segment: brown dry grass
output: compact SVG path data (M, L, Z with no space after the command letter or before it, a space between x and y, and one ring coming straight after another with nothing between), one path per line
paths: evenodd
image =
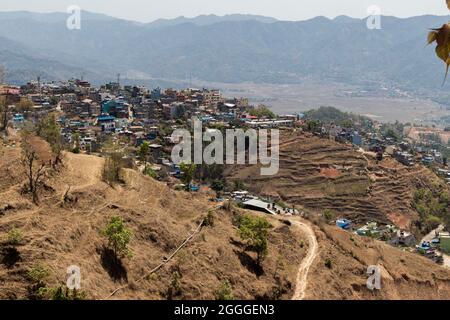
M221 210L216 210L214 227L206 227L177 256L158 272L142 282L136 281L157 265L185 240L215 203L209 202L210 194L203 192L195 194L174 191L164 184L131 170L123 170L122 175L124 183L112 188L100 180L104 159L92 156L65 154L64 165L60 171L47 177L40 205L36 207L27 196L20 193L23 177L17 160L20 155L18 148L6 148L0 155L2 179L0 186L0 239L4 240L8 231L14 227L20 229L25 238L18 247L19 255L11 262L6 253L6 244L0 244L0 299L27 299L30 283L25 273L36 264L45 265L52 273L46 281L49 287L65 284L66 268L71 265L78 265L81 269L81 284L89 299L102 299L122 284L130 284L127 288L118 292L112 299L165 299L173 271L181 273L181 293L176 299L214 299L216 290L222 281L229 279L236 299L253 299L271 294L275 286L283 290L281 297L287 299L292 295L298 266L307 248L301 246L302 233L293 226L291 227L272 219L273 228L270 234L269 255L263 264L264 273L257 273L252 253L244 253L235 228L232 223L234 213ZM112 215L121 216L134 234L130 246L134 256L122 260L120 264L113 263L103 247L106 243L100 232ZM70 202L63 202L63 196L70 185Z
M394 223L400 227L408 229L413 227L414 221L418 219L418 214L411 206L415 188L425 188L437 182L438 177L428 169L420 165L412 167L406 167L391 158L386 158L379 163L372 157L357 152L352 146L317 137L299 130L295 132L287 130L281 133L280 142L280 170L276 176L260 176L259 166L235 166L227 168L226 173L230 181L237 180L244 181L248 189L256 193L278 199L309 211L320 213L327 209L332 210L336 215L351 219L359 223L363 223L367 221L376 221L382 223Z
M306 299L396 299L450 299L450 270L440 266L423 257L413 253L405 252L381 242L365 237L360 237L341 230L333 226L324 226L320 229L316 228L315 232L319 239L320 255L311 269L309 277ZM381 270L381 291L370 291L366 285L367 277L366 273L368 265L378 265ZM331 261L331 268L324 266L327 260Z
M287 203L304 210L315 224L320 225L315 231L319 244L319 257L315 260L308 277L305 299L450 299L450 271L414 253L405 252L381 242L351 234L334 227L325 225L316 214L330 208L339 216L350 218L357 222L372 220L387 223L392 223L406 229L412 226L418 215L411 206L411 202L415 187L426 187L436 183L438 177L425 167L418 165L409 169L389 157L379 163L355 151L351 146L339 144L301 132L284 132L281 137L280 152L280 172L274 177L260 177L258 166L248 166L244 168L227 168L229 178L247 182L248 188L254 192L281 198ZM366 286L367 277L366 273L368 265L380 265L383 272L381 292L370 292ZM324 176L335 169L342 173L339 177ZM324 265L328 259L332 264L331 270Z

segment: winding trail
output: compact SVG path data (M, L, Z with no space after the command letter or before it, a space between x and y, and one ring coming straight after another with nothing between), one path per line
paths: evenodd
M307 281L309 270L311 266L318 254L318 243L314 232L312 228L308 224L292 219L291 222L295 225L302 229L308 236L309 248L307 255L302 261L298 271L297 276L295 290L292 300L303 300L305 296L308 282Z

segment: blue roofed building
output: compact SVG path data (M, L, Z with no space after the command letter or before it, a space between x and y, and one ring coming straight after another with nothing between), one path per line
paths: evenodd
M115 132L115 117L108 114L101 114L101 115L97 117L97 124L101 127L102 131L103 132L107 133L111 133Z
M350 220L344 219L338 219L336 222L336 226L344 230L349 230L351 227L352 226L352 222Z
M15 129L17 129L22 128L25 121L24 115L22 114L15 114L13 117L13 125Z

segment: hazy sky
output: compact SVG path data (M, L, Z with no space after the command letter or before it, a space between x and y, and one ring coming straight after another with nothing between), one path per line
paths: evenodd
M406 17L427 14L445 15L449 13L444 0L0 0L0 11L22 10L43 12L56 11L65 11L69 5L78 5L84 10L103 13L113 16L137 21L148 22L160 18L172 18L183 15L189 17L204 14L214 14L221 15L235 13L247 13L264 15L286 20L302 20L321 15L332 17L343 14L355 17L367 17L367 8L372 5L376 5L380 7L383 15L392 15L400 17Z

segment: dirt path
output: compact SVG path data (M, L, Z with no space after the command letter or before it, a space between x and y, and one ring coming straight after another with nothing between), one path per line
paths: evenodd
M438 234L444 230L444 225L440 225L437 229L433 230L428 234L422 238L421 243L425 242L426 241L430 242L437 237Z
M444 225L440 225L438 228L432 231L424 237L421 241L421 243L425 242L426 241L430 242L437 237L437 236L440 232L444 231ZM444 260L443 266L450 268L450 256L441 252Z
M314 232L312 228L308 224L301 222L297 220L290 220L293 224L299 227L307 234L309 245L309 249L306 257L302 261L298 271L297 276L295 290L292 300L303 300L306 293L308 272L318 253L318 245L316 237Z
M68 174L73 181L72 185L77 186L73 188L70 191L83 189L89 187L98 183L101 181L101 177L104 160L100 157L88 156L81 154L65 153L64 155L66 164L67 166Z

